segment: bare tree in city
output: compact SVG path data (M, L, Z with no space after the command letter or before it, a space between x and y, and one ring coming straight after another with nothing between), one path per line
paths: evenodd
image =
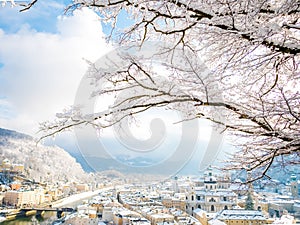
M186 120L204 118L219 126L234 138L234 142L240 150L231 157L225 169L242 169L253 172L252 180L265 177L270 167L275 162L281 162L281 165L300 164L300 97L299 93L300 81L299 65L300 49L300 2L291 0L149 0L76 0L67 8L67 12L86 7L92 8L99 13L102 21L111 25L111 35L107 38L122 45L134 43L142 47L147 42L156 41L170 44L166 47L160 48L158 52L162 57L171 58L178 50L182 55L182 65L169 63L163 66L164 78L154 69L155 65L136 57L128 57L126 67L112 73L100 71L96 68L90 70L91 78L96 88L100 79L104 79L110 84L90 94L97 97L110 93L116 95L126 90L139 90L117 99L113 106L103 113L86 114L75 106L71 110L61 114L55 122L46 122L41 126L48 136L72 127L90 123L102 128L113 125L126 118L154 107L161 107L183 112ZM124 20L126 14L128 22L126 29L118 30L118 20ZM203 68L201 63L197 63L193 58L200 58L207 67ZM209 73L202 73L208 68ZM216 116L217 111L223 115Z

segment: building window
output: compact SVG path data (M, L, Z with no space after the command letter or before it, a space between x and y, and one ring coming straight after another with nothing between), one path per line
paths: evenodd
M192 194L191 199L193 202L194 200L194 196Z
M201 199L199 194L197 197L198 202L200 199Z
M213 198L212 198L208 201L211 202L215 202L217 201Z
M227 197L223 197L223 201L227 201Z
M198 208L201 209L201 205L198 205Z
M215 209L214 205L211 205L211 210L212 212L216 210Z
M224 210L227 210L228 208L228 206L226 204L224 207Z
M192 207L192 212L194 209L194 207Z

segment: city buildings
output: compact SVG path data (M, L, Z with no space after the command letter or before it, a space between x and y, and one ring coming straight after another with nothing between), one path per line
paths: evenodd
M253 210L223 210L217 214L215 218L223 222L228 225L257 225L268 224L267 218L265 217L261 211Z
M44 203L45 199L43 190L37 190L14 191L8 191L6 192L3 200L3 204L7 206L22 207L32 207L32 206Z
M92 183L59 181L43 183L29 180L23 174L21 165L14 166L9 160L3 160L1 167L1 198L3 207L20 208L37 207L43 205L52 206L53 201L59 201L67 197L72 197L78 193L86 193L97 187L103 190L86 204L77 207L77 212L65 218L68 224L107 224L126 225L130 224L141 225L245 225L279 224L296 223L293 218L300 219L299 182L296 175L292 174L288 182L262 188L262 185L253 185L249 186L241 183L233 182L228 174L216 173L210 168L199 176L177 176L171 179L156 183L144 182L139 183L135 180L130 183L118 178L114 180L104 176L101 184ZM253 210L245 210L250 204Z

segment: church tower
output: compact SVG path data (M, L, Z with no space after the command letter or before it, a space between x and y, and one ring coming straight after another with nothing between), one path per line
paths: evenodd
M212 169L210 166L205 173L204 177L204 181L205 189L208 191L215 191L217 188L217 180L215 176L214 177Z

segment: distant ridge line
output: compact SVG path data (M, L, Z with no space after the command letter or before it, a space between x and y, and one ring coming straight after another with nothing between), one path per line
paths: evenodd
M22 133L17 132L17 131L1 128L0 129L0 137L10 137L20 139L32 139L34 138L29 135Z

